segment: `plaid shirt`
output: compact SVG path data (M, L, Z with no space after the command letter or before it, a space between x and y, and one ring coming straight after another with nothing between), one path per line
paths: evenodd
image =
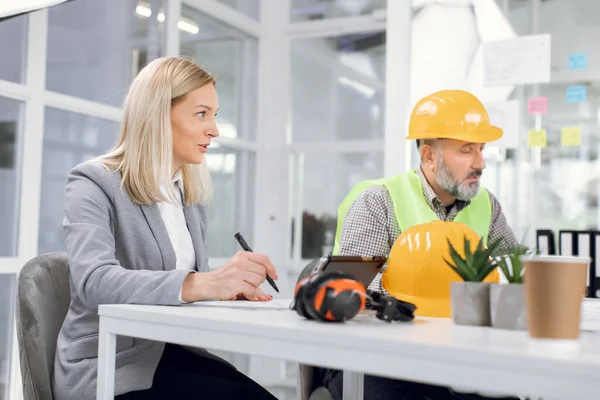
M388 256L394 243L401 232L396 219L392 199L386 188L382 186L372 186L359 195L350 208L344 220L341 233L339 255L351 255L367 257L376 256ZM507 254L506 249L513 249L521 246L516 239L512 230L508 224L497 199L488 191L491 203L492 215L488 239L490 241L502 240L497 249L502 249L502 254L497 253L492 256ZM449 212L441 202L423 175L422 170L418 167L417 172L421 179L424 197L428 205L436 214L439 219L445 221L452 221L462 209L469 205L469 201L456 200ZM381 271L369 285L369 289L388 295L381 283Z

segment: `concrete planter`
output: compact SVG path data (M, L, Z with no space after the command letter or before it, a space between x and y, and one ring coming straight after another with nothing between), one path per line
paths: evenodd
M451 282L451 302L452 318L455 324L462 325L487 326L491 326L490 305L490 283L484 282Z
M527 316L525 298L525 289L524 284L492 284L490 290L491 324L495 328L518 330L526 330Z

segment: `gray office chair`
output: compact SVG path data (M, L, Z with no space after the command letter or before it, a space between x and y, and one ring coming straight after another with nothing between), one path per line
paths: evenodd
M51 382L58 334L68 310L70 302L70 292L66 253L51 253L38 256L29 261L22 269L18 278L16 311L17 331L24 400L52 400Z

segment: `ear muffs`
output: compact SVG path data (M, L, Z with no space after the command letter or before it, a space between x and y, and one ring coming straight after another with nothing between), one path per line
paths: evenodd
M313 275L309 275L298 282L295 289L294 294L294 302L293 309L295 309L299 315L306 318L310 318L307 312L303 299L307 284Z
M366 290L363 284L356 280L352 275L336 271L328 273L312 275L305 278L297 284L295 292L295 309L300 315L310 319L325 321L341 322L352 318L359 312L365 308L366 298Z
M294 299L290 307L303 317L320 321L341 322L352 318L361 311L366 308L377 311L376 317L386 322L399 321L413 321L416 305L398 299L365 289L364 285L355 279L352 275L336 271L310 275L299 280L294 291ZM367 305L366 299L370 299Z

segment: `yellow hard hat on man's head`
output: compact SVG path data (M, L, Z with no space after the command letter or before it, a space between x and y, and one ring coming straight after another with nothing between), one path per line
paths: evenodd
M503 130L490 124L488 113L482 103L471 93L461 90L443 90L424 97L415 106L410 117L408 139L440 139L444 138L453 139L476 143L485 143L497 140L503 135Z

